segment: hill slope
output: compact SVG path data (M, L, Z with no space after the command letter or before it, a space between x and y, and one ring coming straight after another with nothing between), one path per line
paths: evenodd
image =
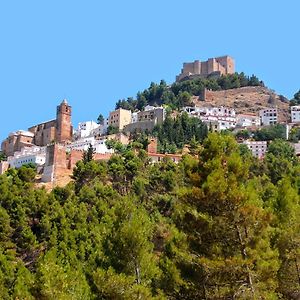
M201 107L216 106L225 106L235 108L237 113L243 113L247 112L254 113L258 113L259 110L268 107L273 107L277 106L279 115L279 122L285 122L289 121L289 101L285 98L276 94L271 90L265 87L259 86L255 86L251 87L244 87L226 90L217 91L213 91L207 90L205 96L205 101L201 101L198 96L193 96L193 103L197 106Z

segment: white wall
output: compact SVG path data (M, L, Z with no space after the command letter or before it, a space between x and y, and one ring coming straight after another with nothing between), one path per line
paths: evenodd
M300 106L291 106L291 119L292 123L299 123L300 121Z
M260 110L259 115L260 117L261 125L273 125L277 123L277 109L275 108L270 108L268 109Z
M244 144L247 145L247 146L254 156L260 159L264 157L266 152L267 152L267 142L265 141L245 141Z
M75 137L78 139L84 138L90 136L93 130L100 126L96 122L92 121L85 121L87 122L82 122L78 124L78 128L75 132Z
M45 147L25 147L19 152L15 152L14 156L11 156L7 159L10 165L10 167L15 168L19 168L23 165L31 163L38 165L36 166L41 166L45 164L46 156L46 154Z
M104 154L105 153L113 153L113 151L112 149L108 149L105 143L106 141L106 139L102 140L97 140L93 137L89 137L81 139L67 145L66 148L68 151L72 150L76 150L85 151L88 149L90 144L94 147L96 153L100 153Z

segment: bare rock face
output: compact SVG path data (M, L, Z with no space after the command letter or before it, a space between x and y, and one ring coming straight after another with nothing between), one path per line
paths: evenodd
M221 106L231 107L235 109L237 114L242 113L258 113L262 109L270 107L277 107L278 111L279 118L279 122L289 122L289 101L285 98L276 94L275 92L265 87L256 86L254 87L244 87L233 89L218 91L214 91L206 90L201 97L193 97L193 102L195 105L200 107Z

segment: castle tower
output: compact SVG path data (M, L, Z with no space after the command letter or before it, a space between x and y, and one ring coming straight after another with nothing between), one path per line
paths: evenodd
M56 142L60 143L72 140L72 134L73 130L71 122L71 106L69 106L65 98L59 106L57 106L56 123Z

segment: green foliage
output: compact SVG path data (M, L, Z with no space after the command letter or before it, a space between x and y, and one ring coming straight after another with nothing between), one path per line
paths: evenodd
M2 152L0 150L0 162L6 160L7 159L6 155Z
M103 125L105 120L102 114L99 114L98 118L97 119L97 123Z
M119 133L119 129L116 127L109 125L107 129L107 135L109 135Z
M163 124L158 126L154 129L154 133L158 138L161 153L174 153L177 147L182 149L185 144L189 144L193 140L200 142L207 136L207 126L203 123L197 118L190 118L187 113L183 113L175 119L167 117Z
M119 153L123 153L126 149L127 147L123 145L120 141L118 141L115 139L110 139L106 141L106 147L107 145L108 149L112 149L116 152Z
M122 99L118 100L118 102L116 104L115 108L116 110L120 108L126 109L127 110L131 110L132 112L136 109L137 103L137 101L130 97L128 98L126 99L128 100Z
M299 162L295 154L295 150L289 143L282 140L275 140L270 143L266 157L266 163L268 170L268 174L271 179L273 183L276 183L286 175L292 175L293 170L293 166L294 166Z
M185 80L168 86L164 80L161 80L159 84L152 82L149 87L142 92L138 92L135 101L133 98L129 98L120 100L116 103L116 109L121 108L133 111L139 110L143 110L146 105L165 105L178 110L184 106L191 105L191 96L200 96L203 90L206 88L213 90L224 90L248 86L264 86L264 83L258 79L255 75L249 77L242 73L223 75L218 78L210 77L212 78L198 78Z
M93 160L94 154L95 154L95 150L93 146L91 145L93 144L89 144L89 146L87 150L85 151L84 151L82 159L83 163L87 163Z
M250 138L251 137L251 133L248 130L244 129L243 130L239 130L236 134L237 135L235 135L237 139L240 139L245 140Z
M18 176L22 181L27 182L33 182L36 176L36 166L32 164L27 164L22 166L17 170Z
M80 161L76 163L76 167L74 168L72 177L75 181L75 189L77 193L83 186L88 184L97 179L104 181L105 181L106 171L106 165L102 163L97 162L93 160L85 162L84 161Z
M185 155L177 165L168 158L152 165L145 154L147 135L136 136L138 141L117 151L108 162L89 160L78 162L73 172L73 181L65 187L56 187L50 192L35 188L31 181L33 168L26 166L21 170L11 169L0 177L0 299L227 299L291 299L299 289L300 238L300 202L299 198L300 182L300 164L289 144L281 140L271 142L265 159L261 161L254 159L246 148L237 144L232 135L211 133L206 137L197 138L192 128L194 123L183 115L174 120L166 119L170 130L176 125L178 136L182 125L189 134L191 155Z
M289 140L294 143L297 143L300 139L300 128L296 127L295 127L291 129L289 133Z
M286 135L286 126L282 124L275 124L277 125L273 125L266 127L264 127L254 132L253 133L253 138L258 141L270 141L276 139L285 139Z

